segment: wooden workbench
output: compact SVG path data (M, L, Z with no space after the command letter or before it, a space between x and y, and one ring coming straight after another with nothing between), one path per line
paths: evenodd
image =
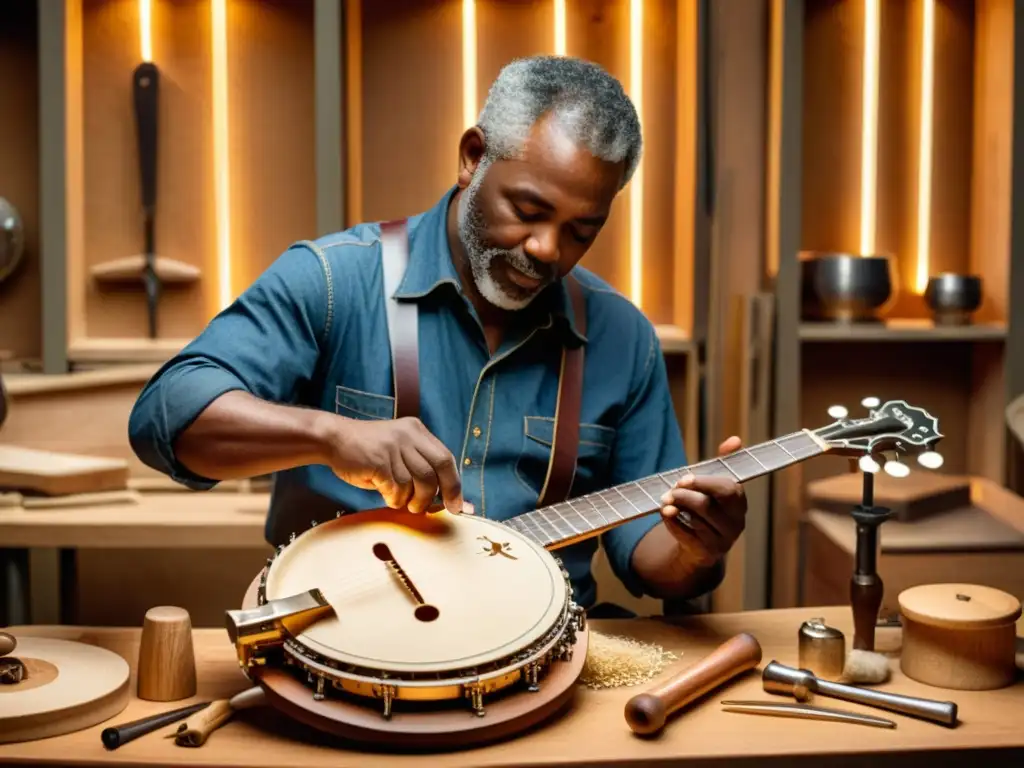
M762 692L759 674L750 672L673 719L659 739L645 740L631 734L623 718L623 705L640 688L623 688L595 691L580 687L570 711L537 731L506 743L445 755L404 756L362 754L294 724L272 709L241 712L198 749L178 747L163 736L174 731L174 725L107 753L98 739L104 724L52 739L0 746L0 765L60 764L65 765L143 764L150 766L198 765L249 768L261 766L389 766L529 766L722 765L793 766L862 765L891 766L983 764L987 767L1024 764L1024 732L1019 715L1024 709L1024 679L1009 688L988 692L943 691L903 679L894 660L894 678L882 687L902 693L956 701L962 723L953 729L890 714L899 725L893 731L852 725L724 713L717 703L724 698L785 700ZM764 664L774 659L787 664L797 663L797 626L809 616L820 616L853 636L847 608L814 608L711 615L669 622L647 619L590 622L594 630L658 642L679 656L659 680L696 661L733 634L748 630L760 640ZM229 696L247 687L224 630L195 630L199 690L195 701ZM79 639L111 648L135 664L139 630L62 627L29 627L13 631ZM120 723L189 703L160 704L132 699L127 709L107 724ZM898 630L879 630L879 645L898 647ZM853 704L823 700L827 704L882 714Z

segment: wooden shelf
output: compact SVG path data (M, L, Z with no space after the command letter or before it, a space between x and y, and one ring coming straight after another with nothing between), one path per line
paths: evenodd
M7 351L13 359L21 360L39 358L42 348L42 316L41 293L39 181L39 58L36 2L4 3L0 25L0 122L0 195L18 211L24 231L24 250L20 264L0 287L0 349Z
M1003 341L1006 336L1006 324L1002 322L981 323L964 326L951 326L935 325L932 321L923 319L894 319L875 324L857 324L801 323L799 327L799 338L804 341L850 341L854 342L873 341L889 342L926 341L944 342L953 341Z
M878 101L875 150L864 147L863 76L867 26L863 3L852 0L783 1L773 36L775 91L772 107L772 152L777 174L772 203L775 237L768 248L777 254L774 279L779 309L774 391L777 434L824 422L829 405L843 404L855 411L862 398L904 399L938 417L946 471L1004 483L1010 480L1004 412L1010 395L1024 388L1024 368L1012 354L1024 324L1024 314L1010 301L1022 273L1020 236L1011 226L1012 202L1020 193L1011 172L1022 126L1014 123L1014 103L1024 99L1020 81L1012 76L1020 44L1013 0L968 0L935 4L933 99L922 98L922 3L881 2L878 32ZM887 254L894 267L894 297L882 314L883 323L851 325L801 322L800 252L829 251ZM800 548L798 525L806 483L848 471L847 460L827 457L807 463L779 478L773 493L773 599L775 606L793 605L797 599L795 557ZM926 277L943 272L970 273L983 278L983 301L969 326L935 326L922 296ZM923 117L931 117L930 186L919 190L919 164ZM875 156L875 185L864 195L862 160Z
M688 333L678 326L670 325L655 325L655 331L661 345L663 353L667 355L674 354L688 354L694 351L694 344Z

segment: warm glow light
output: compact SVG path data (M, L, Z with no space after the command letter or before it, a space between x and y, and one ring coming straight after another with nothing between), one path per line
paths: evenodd
M567 38L566 27L566 0L553 0L554 22L554 49L555 55L563 56L566 55Z
M139 20L140 44L140 57L143 62L152 62L153 58L152 47L152 11L151 0L139 0L138 4Z
M880 13L879 0L865 0L865 27L862 95L861 208L860 249L861 255L872 255L875 250L876 222L877 146L878 116Z
M924 293L929 276L930 246L930 214L932 171L934 72L935 25L935 0L924 0L923 5L920 116L917 205L917 255L915 287L918 293Z
M212 79L213 141L213 159L216 237L217 243L218 286L220 310L227 307L233 299L231 280L230 192L227 61L226 0L211 0Z
M630 298L638 308L642 306L643 192L643 160L636 169L630 185ZM642 60L643 56L642 34L643 22L643 0L630 0L630 44L629 48L630 66L630 94L642 124L643 118L642 96L643 84Z
M475 0L463 0L462 9L462 44L463 98L463 117L464 129L475 125L478 117L477 110L477 66L476 13Z

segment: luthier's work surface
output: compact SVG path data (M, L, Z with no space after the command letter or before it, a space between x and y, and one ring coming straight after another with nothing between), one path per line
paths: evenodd
M958 749L970 751L955 758L968 764L1021 765L1024 741L1019 715L1024 709L1024 681L1000 690L985 692L943 691L906 680L893 662L893 679L881 688L899 693L957 701L962 722L955 730L852 704L823 699L815 703L890 717L899 723L892 731L845 724L724 713L718 703L725 699L787 700L763 693L758 672L750 673L714 692L672 720L659 739L645 740L633 735L624 721L624 703L640 690L656 684L698 660L737 632L750 631L763 646L763 665L774 659L794 666L797 661L797 630L802 621L816 615L853 636L848 608L809 608L705 616L689 619L677 626L653 620L592 621L593 630L610 634L624 634L661 644L680 658L646 686L595 691L580 687L570 712L533 733L496 745L446 755L407 756L361 754L289 723L271 708L240 713L197 750L178 747L164 737L174 726L155 732L108 754L100 744L100 726L50 740L0 746L0 764L40 764L48 762L76 765L135 762L148 765L261 766L447 766L499 766L692 765L821 766L823 758L847 756L842 765L934 765ZM223 630L196 630L195 639L199 687L196 698L173 704L180 707L194 700L227 697L248 687ZM138 652L138 629L35 628L32 633L89 638L133 659ZM122 722L174 708L133 698L129 706L114 722ZM879 630L880 650L898 644L898 630Z

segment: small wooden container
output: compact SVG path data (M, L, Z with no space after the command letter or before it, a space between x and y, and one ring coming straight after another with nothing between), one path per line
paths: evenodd
M1021 601L1009 594L989 587L969 584L934 584L914 587L900 593L899 600L902 617L903 635L900 665L903 673L916 681L941 688L956 690L992 690L1010 685L1016 677L1015 655L1016 621L1021 615Z
M176 701L195 696L197 689L196 670L190 616L185 609L173 606L157 606L146 612L141 638L137 672L137 694L140 699L165 702Z

